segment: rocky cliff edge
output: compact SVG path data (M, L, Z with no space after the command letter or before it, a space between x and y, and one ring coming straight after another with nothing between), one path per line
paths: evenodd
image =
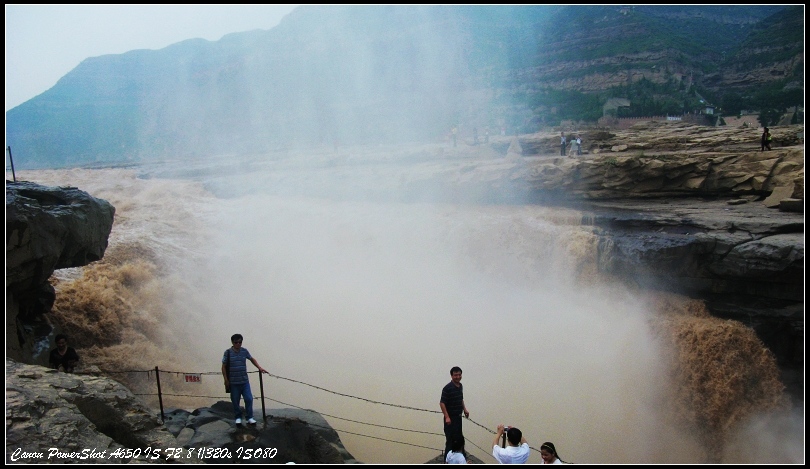
M292 409L276 409L266 420L255 425L234 425L230 402L219 401L210 407L188 411L176 409L165 412L165 423L126 388L112 379L86 374L69 374L34 365L27 365L6 359L6 463L158 463L163 462L186 463L284 463L288 462L328 464L356 462L342 444L337 434L320 415L312 411Z

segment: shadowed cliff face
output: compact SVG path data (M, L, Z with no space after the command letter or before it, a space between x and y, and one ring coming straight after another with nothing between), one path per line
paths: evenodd
M20 360L29 360L32 354L38 353L39 342L46 338L52 329L43 314L49 312L54 300L54 291L48 280L55 269L84 266L102 258L106 249L115 211L114 207L105 200L96 198L74 187L47 187L29 182L11 182L6 180L6 332L7 356Z

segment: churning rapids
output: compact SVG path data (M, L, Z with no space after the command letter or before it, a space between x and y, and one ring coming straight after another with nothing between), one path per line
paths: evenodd
M529 205L486 205L328 198L261 191L261 173L229 180L239 190L227 195L204 179L140 178L137 168L19 171L16 177L46 185L72 185L113 204L117 213L105 259L84 268L59 270L53 275L58 297L52 320L71 335L86 363L105 369L164 369L191 372L216 372L232 333L244 334L244 345L270 373L368 400L437 411L432 413L370 403L276 378L263 378L269 408L296 406L324 413L351 454L366 463L422 463L437 456L444 444L438 398L453 365L462 367L466 404L475 423L464 421L468 452L490 463L492 432L499 423L520 427L534 449L546 440L554 442L563 460L576 463L803 463L803 416L783 410L775 364L749 330L707 317L700 304L681 298L635 291L618 280L600 278L595 262L595 238L573 210ZM710 365L715 355L736 355L763 380L757 401L725 389L741 371L733 362L714 370L715 382L694 383L683 369ZM226 398L217 375L204 375L202 383L167 383L176 394ZM216 399L201 397L164 398L164 406L190 409L212 405ZM714 343L689 344L690 331L720 327ZM132 380L127 384L138 390L152 385ZM258 394L258 375L252 374L254 394ZM540 462L539 453L533 451L528 462Z

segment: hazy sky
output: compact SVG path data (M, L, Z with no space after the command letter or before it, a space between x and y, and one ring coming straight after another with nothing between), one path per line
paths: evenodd
M297 5L164 5L7 5L5 7L5 107L6 111L40 94L54 86L56 82L87 58L108 54L117 54L137 49L160 49L185 39L200 38L215 41L229 33L272 28Z

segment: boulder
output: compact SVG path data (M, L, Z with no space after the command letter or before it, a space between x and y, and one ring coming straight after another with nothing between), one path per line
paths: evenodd
M791 198L794 192L794 187L791 185L784 185L775 188L772 192L771 195L764 200L764 205L770 208L778 208L782 200Z
M293 409L277 409L263 422L259 411L257 425L234 425L231 402L220 401L209 407L189 411L178 409L164 411L165 420L161 421L159 413L149 408L124 386L109 378L84 374L70 374L35 365L26 365L7 358L6 363L6 463L142 463L168 462L181 463L286 463L337 464L357 462L345 448L336 433L322 416L313 411ZM52 449L58 449L59 454L51 454Z
M197 409L191 412L181 409L174 409L166 412L166 427L178 439L178 444L184 448L219 448L225 450L218 455L198 455L206 463L231 463L248 462L259 463L338 464L357 462L343 445L337 433L320 414L314 411L298 409L272 409L264 420L259 409L254 408L257 424L235 424L231 402L220 401L209 407Z
M794 198L787 198L780 201L779 208L780 211L792 212L803 213L803 200Z
M160 422L155 414L143 404L124 386L109 378L65 373L35 365L25 365L6 358L6 463L109 463L148 462L154 455L156 460L179 462L201 462L196 458L174 458L164 450L177 446L176 439ZM142 450L136 456L134 451L127 455L126 448ZM52 454L50 449L57 449L60 453Z

